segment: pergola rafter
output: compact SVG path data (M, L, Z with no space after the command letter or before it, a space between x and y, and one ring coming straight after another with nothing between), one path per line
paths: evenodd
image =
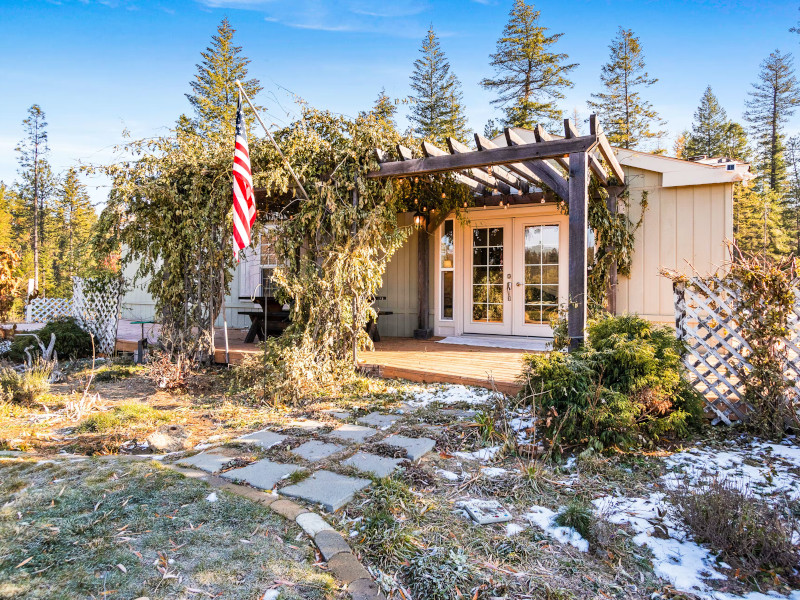
M448 172L486 198L489 192L498 192L493 198L506 197L514 190L521 192L544 186L569 205L568 302L568 332L571 350L581 345L585 337L587 290L587 246L589 181L592 174L609 190L609 204L615 207L617 195L624 189L624 173L595 115L590 116L590 135L580 136L567 118L564 122L565 134L563 138L551 135L539 126L534 131L536 142L528 143L512 128L504 129L504 146L475 133L477 150L472 150L458 140L447 138L449 153L428 142L422 142L423 158L414 158L410 149L397 145L400 161L389 161L386 153L379 149L375 151L381 168L368 174L367 178L398 178ZM419 331L427 331L428 241L426 236L419 236Z

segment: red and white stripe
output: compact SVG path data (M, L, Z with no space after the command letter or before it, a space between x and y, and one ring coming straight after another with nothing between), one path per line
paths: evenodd
M238 263L240 259L239 253L251 244L251 230L256 218L256 211L248 144L242 107L240 101L237 113L235 148L233 168L233 227L234 255Z

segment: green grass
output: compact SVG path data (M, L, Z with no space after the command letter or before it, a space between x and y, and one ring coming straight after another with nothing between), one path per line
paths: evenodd
M77 428L77 432L104 432L119 427L135 425L142 425L153 426L171 420L172 413L153 408L145 404L131 403L117 406L110 410L93 414L82 421Z
M97 371L93 380L97 382L105 382L116 381L143 374L144 367L140 365L135 365L131 363L115 363L117 362L103 366Z
M583 537L588 540L593 539L593 527L596 519L589 505L579 500L573 500L556 515L555 521L559 526L573 528Z
M218 490L216 503L205 500L211 490L205 483L183 477L154 463L113 460L60 461L46 464L9 459L0 461L0 496L4 502L0 514L0 599L147 598L221 597L235 599L259 598L277 579L293 583L282 587L281 600L334 598L332 578L312 567L314 555L307 540L296 541L301 530L257 503ZM203 590L207 595L187 594L187 588ZM179 578L164 578L165 573Z

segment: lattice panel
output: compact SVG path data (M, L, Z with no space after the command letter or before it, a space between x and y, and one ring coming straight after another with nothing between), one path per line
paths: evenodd
M752 349L740 333L739 319L746 319L750 315L737 315L733 309L738 293L738 285L735 280L712 277L702 279L695 276L688 283L676 282L673 286L676 314L676 328L678 337L687 345L687 351L684 361L696 390L705 397L709 408L722 421L729 425L734 420L744 420L750 407L743 400L744 392L742 378L751 367L747 359ZM790 320L791 335L786 340L790 358L787 376L795 381L794 392L800 394L800 292L798 292L794 313Z
M80 326L94 335L96 348L98 352L109 355L114 352L120 313L120 288L118 282L112 282L104 283L102 287L91 285L91 281L77 277L73 277L73 295L74 315Z
M45 323L59 317L73 316L73 308L71 300L62 298L35 298L29 302L26 308L26 321L36 323L43 322Z

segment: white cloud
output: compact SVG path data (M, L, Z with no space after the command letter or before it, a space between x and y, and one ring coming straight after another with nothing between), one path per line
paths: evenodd
M425 24L416 20L417 16L429 10L430 6L428 0L386 0L378 5L368 0L197 0L207 7L248 10L262 12L266 21L279 23L288 27L336 32L359 32L380 33L404 37L418 37L425 32Z

